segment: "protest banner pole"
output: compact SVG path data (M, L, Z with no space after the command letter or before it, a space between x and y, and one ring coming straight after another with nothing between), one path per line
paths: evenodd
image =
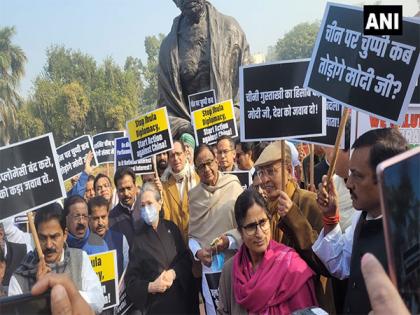
M310 144L310 158L309 175L309 182L310 186L313 186L314 184L314 144Z
M153 155L152 160L154 172L155 179L160 180L159 177L157 169L157 166L156 155ZM159 191L161 199L163 198L163 194L161 189L158 187L157 187Z
M29 227L34 241L37 253L39 258L43 257L43 253L40 244L36 229L34 223L33 213L32 212L28 212L27 215Z
M285 170L285 159L284 161L285 155L285 141L283 140L281 140L281 158L282 162L281 167L281 171L282 191L285 191L286 186L285 183L285 177L286 179Z
M105 164L107 165L107 176L110 177L110 168L109 163Z
M157 166L156 155L153 155L152 161L153 165L154 173L155 178L159 178L158 172L157 170Z
M333 158L330 165L327 175L327 181L328 183L331 179L332 175L334 174L338 153L339 148L342 136L345 128L349 113L349 109L348 108L344 108L343 113L341 120L335 143Z

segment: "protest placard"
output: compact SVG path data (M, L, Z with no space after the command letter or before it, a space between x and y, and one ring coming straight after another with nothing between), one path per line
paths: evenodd
M17 214L22 212L44 206L66 196L65 190L57 156L56 149L52 133L44 135L0 148L0 220Z
M93 269L97 275L101 283L104 296L105 299L104 310L110 308L119 304L118 279L118 275L116 254L116 250L109 251L92 255L88 255Z
M321 145L325 146L334 147L339 128L340 123L342 114L342 106L338 103L327 100L326 105L326 136L303 138L299 138L299 141L307 143L312 143ZM344 149L344 137L342 137L340 143L340 149Z
M378 36L363 35L363 8L328 3L318 35L306 77L304 86L308 87L334 101L389 121L402 123L405 113L410 102L420 69L419 49L420 45L420 19L403 18L403 34L399 36L392 35Z
M221 273L222 272L215 272L211 273L204 273L206 278L211 297L215 308L216 310L219 304L219 284Z
M156 154L170 150L173 146L171 133L166 107L162 107L127 122L127 127L132 153L133 159L136 160L143 158L149 157Z
M245 189L249 188L252 183L252 179L251 172L249 171L234 171L230 172L222 172L226 174L231 174L237 176L243 189Z
M129 137L122 137L114 139L115 145L115 149L114 168L115 172L119 167L129 167L137 174L148 174L154 172L153 165L151 157L135 160L132 159L132 154L130 146Z
M125 269L120 280L119 281L119 304L116 308L114 314L119 315L123 315L130 311L134 306L133 302L131 302L128 298L124 279L126 271Z
M84 135L73 140L57 148L57 153L63 180L69 179L76 175L80 174L84 169L86 158L89 151L92 151L94 156L91 163L92 166L97 166L97 162L91 138L89 135Z
M414 89L413 95L411 100L410 105L420 105L420 76Z
M237 131L236 122L232 100L228 100L194 111L192 114L192 123L194 127L195 136L197 144L211 144L216 143L217 139L222 136L225 135L232 137L232 138L237 136Z
M93 142L93 146L95 151L98 164L109 163L114 163L114 138L124 137L125 133L124 131L111 131L109 132L100 133L92 137Z
M384 120L379 119L376 117L370 116L364 113L356 111L352 111L351 138L351 144L353 144L356 139L366 132L372 129L384 128L389 127L394 127L396 126ZM403 123L397 126L399 130L403 135L409 144L414 145L420 145L420 105L410 105L405 115Z
M240 94L241 108L240 113L241 133L241 141L262 141L325 135L326 131L325 123L326 113L324 100L307 89L303 88L303 84L309 62L308 59L244 66L240 68Z
M189 105L191 114L194 111L214 104L217 103L214 89L206 91L205 91L189 95L188 96Z

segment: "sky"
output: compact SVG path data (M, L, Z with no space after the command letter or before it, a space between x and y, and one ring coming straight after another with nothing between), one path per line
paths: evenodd
M52 45L61 45L91 55L99 65L107 57L112 57L121 67L128 56L138 57L145 62L144 38L148 35L167 34L170 30L173 20L180 12L173 2L169 0L31 0L0 0L0 27L15 26L17 33L13 39L13 43L21 47L28 58L25 76L21 82L20 91L23 96L29 96L35 78L40 74L46 62L46 49ZM222 13L235 17L244 30L251 48L251 53L266 53L268 46L272 46L286 33L299 23L321 20L327 0L209 0ZM404 15L412 16L420 9L420 0L406 0L400 1L382 0L380 4L403 4ZM337 2L358 5L362 3L369 4L379 1L339 0Z

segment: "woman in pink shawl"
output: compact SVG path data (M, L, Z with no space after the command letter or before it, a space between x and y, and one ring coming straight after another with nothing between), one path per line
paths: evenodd
M292 248L271 240L270 221L264 200L254 189L247 189L238 198L235 204L235 217L243 242L238 253L231 259L225 263L219 285L219 297L218 314L289 314L297 310L318 305L315 295L313 279L314 273Z

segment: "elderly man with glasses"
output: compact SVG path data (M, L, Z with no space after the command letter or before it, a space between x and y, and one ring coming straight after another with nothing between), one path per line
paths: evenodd
M316 194L299 188L292 174L292 161L290 149L288 145L284 145L284 160L281 159L281 143L278 141L272 143L265 148L258 159L255 164L257 175L261 181L260 186L265 191L267 198L269 212L272 217L271 224L271 229L272 237L275 241L280 242L295 249L299 254L311 267L315 265L322 265L313 252L311 246L316 240L323 225L322 220L322 213L318 206L316 199ZM331 312L333 311L333 301L329 286L325 294L320 281L315 281L317 297L321 307ZM283 179L281 174L282 164L284 165L284 170L285 178ZM282 190L282 181L284 180L284 190Z
M200 145L195 154L194 160L197 172L200 178L200 183L189 192L189 208L190 212L189 231L189 246L196 261L201 261L203 276L202 286L206 309L207 314L215 314L216 312L211 296L206 278L206 273L220 272L223 266L224 262L234 254L233 250L237 248L238 242L240 236L237 231L237 227L234 216L234 205L237 198L243 190L236 176L229 174L224 174L219 171L214 153L208 145Z

